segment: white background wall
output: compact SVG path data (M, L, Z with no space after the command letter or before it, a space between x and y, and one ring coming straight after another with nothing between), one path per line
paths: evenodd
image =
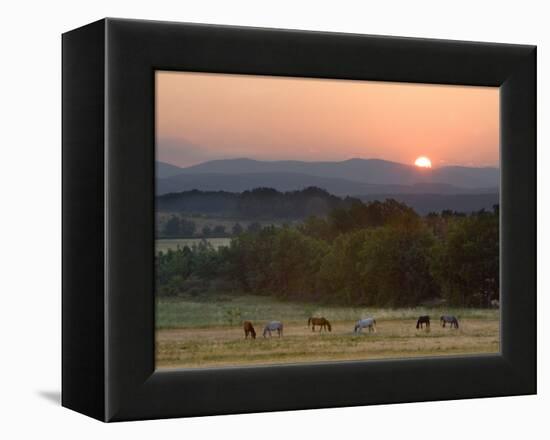
M528 438L547 434L549 393L548 365L549 353L547 346L550 319L543 311L548 309L545 251L549 244L547 194L550 189L548 141L549 61L546 50L549 46L548 15L543 1L379 1L375 2L267 1L120 1L109 0L9 2L5 0L0 7L0 71L1 151L0 172L1 211L0 227L0 438L117 438L148 439L209 437L279 439L310 438L363 438L452 439L479 438ZM105 16L392 35L538 44L539 208L539 396L393 405L353 408L140 422L105 425L60 407L58 402L60 387L61 158L60 154L61 112L61 33Z

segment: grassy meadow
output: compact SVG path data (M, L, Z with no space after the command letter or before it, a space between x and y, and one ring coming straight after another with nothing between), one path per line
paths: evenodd
M265 296L226 294L205 294L194 297L190 296L157 299L156 320L156 350L157 368L188 368L350 360L487 353L497 353L499 349L499 311L492 309L457 309L401 308L397 309L383 308L347 307L284 301ZM355 320L372 315L377 321L377 333L371 333L353 334ZM281 320L284 325L284 337L262 338L263 325L270 320ZM332 323L332 332L313 332L307 326L307 319L311 316L324 316ZM438 317L443 313L456 315L461 325L458 330L440 327ZM243 319L252 321L257 333L257 340L245 340L242 325ZM418 330L415 328L417 316L428 313L432 318L431 329Z

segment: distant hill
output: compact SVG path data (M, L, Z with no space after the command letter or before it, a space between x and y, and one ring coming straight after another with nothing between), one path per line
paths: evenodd
M185 171L184 169L174 165L160 161L156 161L156 178L161 179L168 178L180 174Z
M497 194L499 185L499 170L494 168L446 167L431 169L421 169L417 167L375 159L353 159L341 162L262 161L247 159L212 160L189 167L183 168L157 161L157 194L194 190L240 192L259 187L269 187L281 191L298 190L312 186L322 188L338 196L410 194Z
M360 159L353 159L341 162L314 162L292 161L261 161L243 158L241 159L213 160L182 169L184 173L193 175L209 173L232 175L276 173L292 173L318 177L343 179L358 182L376 184L390 184L407 185L415 183L415 170L407 165L375 159L366 160Z
M422 183L410 185L371 184L338 178L314 176L296 173L270 172L263 173L224 174L214 173L180 174L167 178L157 180L157 194L186 191L194 189L206 191L219 191L240 192L259 187L267 187L282 191L300 190L312 186L322 188L335 195L343 196L361 194L428 193L447 194L468 193L470 190L449 185L436 183Z
M494 205L499 203L498 194L397 194L393 195L383 194L364 195L357 198L335 196L319 188L312 187L299 191L280 192L270 188L258 188L251 191L238 192L216 191L203 191L195 190L162 195L157 197L157 211L162 212L197 214L220 217L255 219L301 219L311 215L324 215L335 208L348 207L355 201L359 199L365 202L392 198L413 208L417 213L424 215L430 212L440 212L444 210L449 210L469 213L483 209L491 210Z
M357 199L345 198L340 198L318 188L311 187L300 191L281 192L270 188L257 188L253 190L237 193L222 191L200 191L196 190L177 193L166 194L158 197L156 201L157 211L162 212L202 214L220 217L251 219L260 220L283 219L302 219L312 215L322 216L337 208L349 207Z
M440 183L419 183L411 185L372 184L337 178L314 176L296 173L268 172L264 173L222 174L214 173L180 174L167 178L157 180L157 195L191 190L240 192L260 187L267 187L282 191L300 190L312 186L322 188L333 194L341 196L348 196L378 194L458 194L481 193L495 193L499 191L495 188L483 188L477 189L461 188L451 185Z
M420 183L440 183L469 189L482 188L495 188L499 186L499 169L489 167L481 168L454 166L426 169L394 162L377 159L354 159L338 162L271 161L261 161L243 158L237 159L213 160L182 169L184 174L223 174L238 175L254 173L294 173L312 176L336 178L371 184L400 185L412 185Z
M485 188L500 188L500 169L492 167L485 167L481 168L457 166L448 166L429 170L432 176L427 176L427 181L444 183L470 189Z

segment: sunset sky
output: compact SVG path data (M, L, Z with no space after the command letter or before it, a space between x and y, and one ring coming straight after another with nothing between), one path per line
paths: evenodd
M187 166L214 159L245 157L261 160L339 161L354 158L376 158L411 164L422 155L430 158L434 167L450 165L483 166L499 166L499 88L490 87L452 86L341 80L289 78L263 76L172 72L156 72L156 117L157 159L180 166Z

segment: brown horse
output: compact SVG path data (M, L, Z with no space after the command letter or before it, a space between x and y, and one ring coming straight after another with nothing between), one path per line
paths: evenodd
M245 334L245 339L249 337L247 336L250 334L252 339L255 339L256 337L256 333L254 328L251 322L249 321L244 321L243 324L243 326Z
M330 333L331 331L331 325L329 321L326 318L322 317L310 317L308 320L308 328L311 324L312 330L313 331L315 331L315 327L316 325L320 327L319 331L323 330L323 329L327 330L327 328Z

